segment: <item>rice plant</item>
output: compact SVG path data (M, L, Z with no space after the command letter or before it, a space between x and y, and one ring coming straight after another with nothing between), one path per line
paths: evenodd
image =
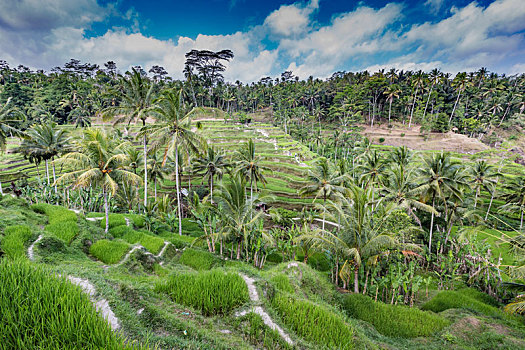
M50 233L54 236L62 240L67 244L70 244L73 239L78 235L80 230L76 221L58 221L48 225L45 227L45 231Z
M387 336L409 338L423 336L429 336L439 331L450 323L441 316L417 309L399 305L391 305L380 302L376 302L369 297L361 294L350 294L345 297L343 304L344 309L351 317L371 323L376 329L380 333Z
M90 254L99 260L107 264L114 264L120 261L124 256L130 249L130 245L123 241L115 240L111 241L106 239L102 239L94 243L90 248Z
M179 262L183 264L191 267L197 270L209 270L221 262L215 255L208 252L194 249L190 248L186 248L180 258Z
M207 316L221 314L225 314L249 300L249 296L247 287L243 279L237 273L226 273L220 270L214 270L198 273L191 273L171 275L164 281L155 285L155 291L165 293L175 302L184 305L192 307Z
M77 215L72 211L63 207L49 204L45 203L40 203L34 204L31 207L35 212L47 215L50 224L54 224L60 222L68 221L75 222L77 221Z
M131 244L135 244L138 243L148 250L150 252L154 254L158 254L164 245L164 241L162 238L151 235L140 231L128 230L122 237L122 239Z
M1 247L4 252L9 258L13 259L22 258L26 257L25 250L25 243L28 241L32 234L31 230L28 226L24 225L16 225L7 227L4 232L4 236L1 241Z
M289 278L283 273L278 273L276 274L270 278L270 281L275 287L276 288L280 290L288 293L292 294L296 293L294 288L291 284Z
M500 317L504 315L503 311L495 307L478 300L468 295L468 292L460 292L449 290L439 292L434 298L433 298L421 307L422 310L429 310L437 313L448 309L459 308L469 309L489 316Z
M277 293L272 300L272 305L276 310L285 324L289 326L295 333L308 341L314 342L321 346L340 349L354 349L354 331L352 327L346 323L342 317L321 306L310 301L299 299L287 294L281 293Z
M109 214L109 226L110 230L111 228L123 225L127 225L126 219L124 215L122 214ZM100 227L105 229L106 225L106 220L104 217L100 222Z
M48 271L41 267L37 267L22 261L11 262L4 260L0 262L0 310L0 348L7 349L132 349L131 345L125 345L123 338L113 332L107 322L96 311L86 294L81 291L80 287L74 285L64 278L55 277Z

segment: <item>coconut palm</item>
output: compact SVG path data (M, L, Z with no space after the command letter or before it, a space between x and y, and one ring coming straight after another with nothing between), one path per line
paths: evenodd
M474 184L475 190L475 195L474 208L478 207L477 206L478 198L481 190L484 189L490 192L492 187L496 184L496 181L499 175L495 170L494 172L494 167L486 162L485 160L478 160L470 169L470 174L471 180Z
M149 159L147 167L148 169L148 174L149 178L154 184L154 194L155 202L157 199L157 185L159 180L165 180L166 170L167 170L162 164L162 159L158 158L156 153L154 156Z
M78 149L65 155L58 160L58 162L73 170L62 175L55 181L55 185L63 183L72 183L75 188L84 188L101 187L103 193L106 223L105 231L107 234L109 227L109 213L108 194L114 195L120 185L125 183L135 185L139 185L142 181L141 177L125 169L124 165L127 161L127 157L125 149L130 146L128 143L122 143L114 137L101 129L89 128L83 131L84 138L78 143Z
M242 146L240 150L237 151L234 157L237 159L236 164L236 172L240 174L246 181L249 181L250 189L250 197L253 201L253 186L257 191L257 183L260 182L264 185L268 182L262 172L271 170L269 168L262 165L262 158L256 154L255 145L251 138L247 143Z
M520 231L523 230L523 225L525 209L525 176L519 176L507 182L503 186L506 193L502 195L502 199L507 203L500 208L501 211L512 212L519 212L520 220Z
M17 111L11 103L12 99L8 98L5 104L0 107L0 152L4 152L6 149L7 138L10 136L20 136L22 135L21 131L16 128L17 123L24 120L25 116L21 113ZM0 195L3 195L3 191L2 186L0 180Z
M417 98L417 96L419 89L423 84L424 80L424 74L420 69L413 77L412 81L412 85L415 90L412 106L411 110L409 124L408 126L410 129L411 125L414 111Z
M443 153L433 155L424 159L424 163L420 168L417 182L420 184L417 188L423 195L426 200L431 199L433 209L436 209L436 200L442 200L446 204L446 196L462 196L458 186L467 184L461 177L463 170L458 161L452 159L449 153ZM429 252L431 252L432 238L434 222L435 210L431 214L431 219L429 233Z
M389 103L389 105L388 124L390 124L391 120L391 109L394 98L399 98L400 95L402 91L401 90L397 84L391 84L393 85L389 85L383 93L386 97L386 98Z
M441 81L442 77L442 75L438 68L431 70L428 79L431 85L430 88L426 104L425 105L423 116L423 120L424 120L428 106L432 93L433 88Z
M203 173L204 179L208 181L210 192L210 197L213 198L214 179L216 176L220 180L223 176L225 172L232 166L227 160L223 152L213 147L208 147L204 155L195 159L193 165L193 171L196 173Z
M349 270L354 269L354 292L359 294L358 272L361 264L370 258L378 255L387 250L396 248L398 243L395 237L385 230L385 222L397 207L392 203L385 205L380 204L373 208L372 188L364 189L354 184L343 193L337 193L335 200L328 200L326 207L329 212L329 218L339 223L339 227L336 233L324 232L321 240L324 245L340 253L344 259L341 275L349 275Z
M151 145L151 151L162 150L163 154L162 167L166 164L168 154L174 154L175 158L174 162L175 168L177 205L179 222L179 235L182 235L182 197L180 192L179 173L179 150L187 149L191 152L199 154L205 143L202 137L191 130L191 117L198 111L195 108L190 110L184 105L182 97L183 90L168 89L163 91L161 95L156 101L156 105L151 111L158 118L156 124L144 126L139 135L150 135L154 141Z
M110 106L103 111L103 116L106 120L111 117L116 117L113 124L126 123L137 122L141 121L143 128L146 124L146 120L151 114L151 110L153 105L154 93L154 84L145 76L133 67L132 72L127 72L125 77L120 80L120 85L121 91L116 92L120 95L121 100L120 104ZM144 207L146 208L147 204L148 190L147 182L148 178L147 171L145 167L144 176ZM147 135L142 133L143 143L143 164L147 164Z
M48 186L51 183L50 178L49 166L48 161L51 160L52 164L53 182L56 182L56 170L54 160L55 157L69 150L70 146L70 138L65 130L58 127L56 123L46 123L44 124L36 125L26 131L26 137L21 144L19 150L25 157L38 161L45 160L46 172ZM56 185L55 187L55 193L57 190Z
M471 85L471 84L466 73L462 72L457 74L452 83L452 85L456 90L458 94L455 102L453 108L448 124L450 125L457 107L459 101L462 93L467 87Z
M323 206L328 199L333 197L336 193L340 193L344 191L344 187L341 185L349 178L345 175L341 175L334 169L330 165L327 159L321 156L318 160L314 169L309 171L308 180L309 184L302 187L299 191L299 195L315 195L315 199L319 198L319 197L323 199ZM325 214L323 214L323 219L322 228L325 229ZM325 213L324 209L322 213Z

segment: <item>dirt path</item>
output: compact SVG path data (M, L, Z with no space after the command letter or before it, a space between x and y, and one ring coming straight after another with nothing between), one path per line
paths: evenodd
M293 345L293 341L291 339L288 334L286 334L280 326L276 324L261 306L257 305L250 310L244 310L236 314L237 317L243 316L251 312L253 312L260 315L266 325L273 330L276 330L280 335L288 344ZM248 288L250 299L253 302L259 304L260 300L255 284L254 285L255 280L243 274L240 274L244 280Z
M94 305L96 310L106 319L113 330L118 330L120 327L120 323L118 319L114 313L109 305L109 302L105 299L96 300L95 296L96 294L96 288L88 280L75 277L71 276L66 276L72 283L81 287L84 293L88 294L90 299Z
M43 238L43 235L39 235L37 239L30 245L28 249L27 254L29 258L29 260L34 261L34 248L37 243Z

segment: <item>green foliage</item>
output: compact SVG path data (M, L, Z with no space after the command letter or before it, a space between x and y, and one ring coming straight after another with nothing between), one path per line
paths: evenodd
M202 230L197 223L187 218L183 218L182 221L182 231L184 235L188 235L194 237L199 237L203 234ZM178 227L177 225L177 230L174 231L178 231Z
M490 305L495 307L499 307L500 303L491 296L476 289L472 288L463 288L456 291L458 292L458 293L468 297L479 301L485 304Z
M421 307L422 310L429 310L437 313L446 310L455 308L459 309L463 308L489 316L500 318L504 318L507 316L498 308L488 304L480 300L485 299L477 293L470 291L457 291L447 290L440 292L433 298Z
M249 300L249 296L247 287L243 279L236 273L226 273L220 270L212 270L203 272L171 275L165 281L158 283L155 287L155 291L168 294L175 302L195 308L207 316L219 314L225 314Z
M131 230L127 230L125 234L122 237L122 239L131 244L135 244L138 243L148 250L150 252L154 254L158 254L164 245L164 241L162 238L151 235L144 232Z
M126 220L124 215L122 214L109 214L109 227L110 229L118 226L125 225L126 225ZM100 222L100 227L105 229L106 225L106 221L105 216Z
M107 323L96 311L88 297L78 286L74 286L64 278L56 278L49 272L40 267L36 267L24 262L9 262L4 260L0 262L0 309L0 330L1 348L6 349L117 349L132 348L125 346L123 340L113 332Z
M272 305L276 310L286 325L293 329L295 333L309 341L311 341L323 346L340 349L350 349L354 348L354 331L352 327L345 322L343 318L324 307L313 303L313 302L296 298L284 293L277 293L272 301Z
M141 228L143 228L145 224L144 218L142 215L136 214L127 214L124 216L132 220L134 227ZM110 222L111 224L111 221Z
M376 329L380 333L387 336L409 338L424 336L429 336L441 330L449 324L447 320L440 316L414 308L398 305L391 305L380 302L376 302L368 296L360 294L350 294L345 297L343 304L345 311L352 317L371 323Z
M76 221L59 221L53 223L46 226L45 231L50 233L54 236L64 241L65 243L70 244L73 239L79 234L79 229L78 225Z
M108 232L115 238L121 238L125 235L131 232L135 232L132 228L126 225L121 225L111 228Z
M31 230L28 226L24 225L7 226L4 232L4 237L2 238L0 247L9 258L13 259L22 258L26 258L25 249L25 243L28 241L32 234Z
M180 258L179 262L183 264L191 267L197 270L209 270L220 263L220 259L211 253L204 251L190 248L186 248Z
M380 142L378 143L384 143L385 139L384 137L380 137L378 141Z
M449 131L450 127L449 123L448 122L449 117L447 114L443 113L439 113L437 118L434 121L431 127L432 131L444 133Z
M116 240L112 241L105 239L98 240L98 241L91 245L89 252L95 257L99 260L107 264L114 264L120 261L124 256L130 249L130 246L125 242Z
M291 284L289 280L288 276L283 273L279 273L277 274L276 274L270 278L270 282L274 285L274 287L284 292L291 293L289 294L294 294L295 290Z
M54 253L60 252L64 252L66 249L66 247L63 240L53 236L49 236L51 237L43 237L38 243L39 250L43 253L50 255Z
M32 204L31 207L35 212L47 215L50 224L54 224L60 222L67 222L65 221L76 222L77 220L77 215L72 211L61 206L57 206L45 203Z
M294 348L283 340L278 332L268 327L264 322L261 316L255 313L251 312L246 315L241 317L239 321L242 323L242 330L247 336L249 341L258 348L273 349L290 349Z

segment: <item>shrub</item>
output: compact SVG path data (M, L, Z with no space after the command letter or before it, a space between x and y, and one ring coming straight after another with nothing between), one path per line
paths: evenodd
M379 143L384 143L385 139L384 137L380 137L379 139Z
M64 278L56 278L48 271L41 267L37 267L24 262L10 262L3 260L0 264L0 310L0 337L2 341L0 347L7 349L116 349L132 348L124 345L124 341L113 332L105 320L96 312L87 295L82 292L81 288L72 284Z
M4 232L4 236L1 242L1 248L9 258L13 259L22 258L26 258L25 248L25 244L30 238L32 234L31 230L28 226L24 225L7 226Z
M463 295L479 301L488 305L494 306L495 307L499 307L500 303L491 296L487 294L473 288L463 288L458 290L457 291L457 292Z
M206 272L171 275L166 281L159 283L155 286L155 291L165 293L173 300L177 303L195 308L205 315L225 314L249 300L249 296L247 287L243 279L236 273L226 273L219 270L206 271Z
M50 237L44 237L38 242L38 246L40 250L46 252L47 254L51 254L59 252L64 252L66 249L66 245L65 247L64 241L58 238L52 236Z
M306 300L297 299L289 295L278 292L272 300L272 305L280 315L284 323L294 330L295 333L309 341L332 348L345 349L350 349L354 348L354 333L353 328L349 325L338 315L332 312L326 308Z
M429 310L437 313L448 309L461 308L470 310L490 316L499 317L503 316L503 312L497 308L475 299L468 295L470 292L465 292L461 293L456 291L447 290L440 292L433 298L421 307L422 310Z
M142 215L136 214L126 214L125 217L129 218L133 223L134 227L141 228L143 228L145 224L144 218Z
M99 260L107 264L114 264L120 261L124 256L130 249L130 246L125 242L116 240L110 241L106 239L102 239L94 243L90 248L90 254L97 258Z
M424 336L428 336L442 329L448 325L448 321L440 316L414 308L398 305L391 305L380 302L376 302L369 297L361 294L350 294L345 297L343 305L349 316L371 323L376 329L380 333L387 336L408 338Z
M183 218L182 221L182 230L183 234L188 235L194 237L198 237L202 235L202 230L197 223L194 222L187 218ZM178 233L178 225L174 231Z
M186 248L180 258L179 262L183 264L191 267L196 270L209 270L211 269L220 262L219 258L211 253L204 251L194 249L190 248Z
M123 214L110 214L108 215L109 219L109 228L111 228L123 225L127 225L125 217ZM106 225L106 221L105 216L100 222L100 227L105 229Z
M53 223L46 226L45 230L50 233L54 236L62 240L67 244L70 244L73 239L79 234L79 229L78 225L76 221L59 221Z
M405 137L405 133L401 133L400 135L401 137Z

